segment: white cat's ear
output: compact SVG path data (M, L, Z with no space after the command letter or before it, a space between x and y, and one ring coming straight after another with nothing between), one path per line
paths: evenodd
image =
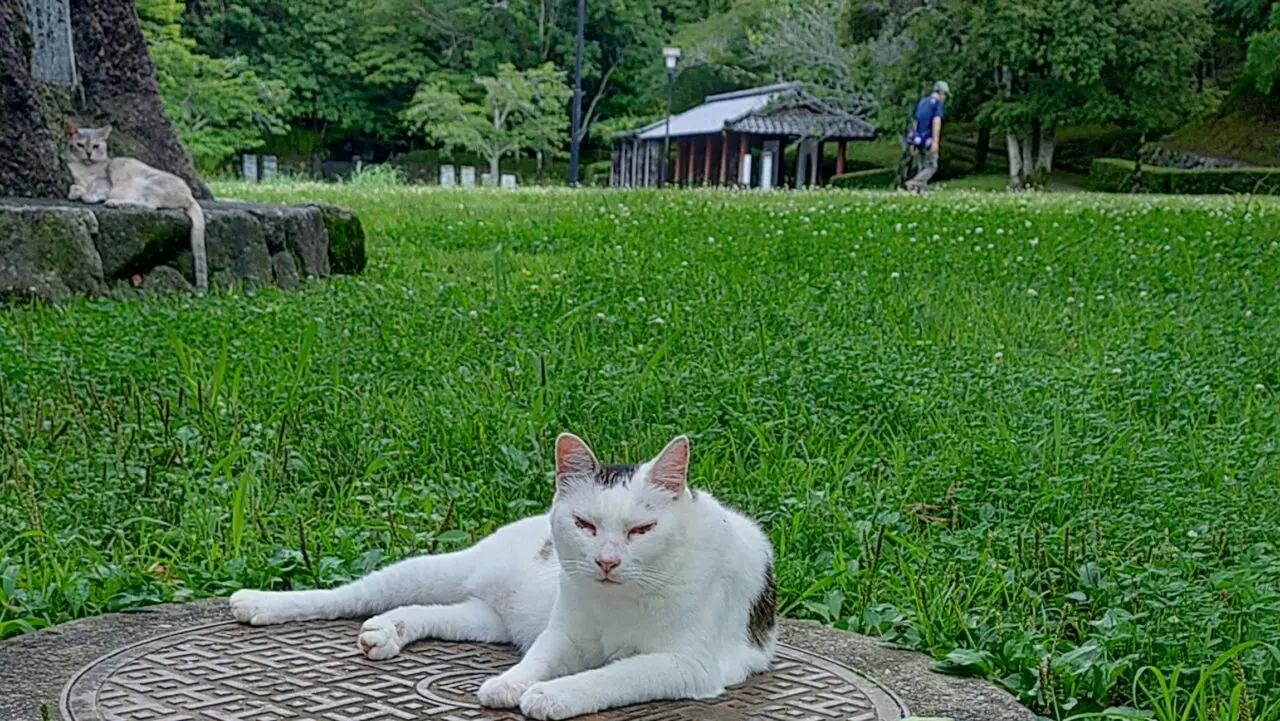
M103 140L106 140L110 135L112 131L112 125L106 125L97 132Z
M648 473L648 482L655 486L678 496L685 492L687 485L687 476L689 461L689 440L687 436L681 435L671 441L653 461Z
M571 478L587 475L594 475L598 468L598 463L592 451L582 439L571 433L566 432L559 435L556 440L556 480L557 486L563 488Z

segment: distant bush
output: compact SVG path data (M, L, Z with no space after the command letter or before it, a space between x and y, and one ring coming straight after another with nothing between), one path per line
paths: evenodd
M592 186L605 186L609 185L612 171L612 160L601 160L586 165L583 174L583 181L585 185Z
M1250 167L1183 169L1143 165L1140 187L1134 187L1134 161L1112 158L1097 158L1090 165L1089 185L1092 189L1103 192L1132 192L1176 194L1254 193L1280 196L1280 168Z
M833 176L830 180L830 185L834 187L852 189L892 189L896 178L896 170L889 168L877 168Z

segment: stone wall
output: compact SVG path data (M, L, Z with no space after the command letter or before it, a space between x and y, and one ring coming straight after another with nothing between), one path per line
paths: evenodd
M79 294L98 295L120 286L167 291L191 291L194 281L194 264L190 249L190 220L179 210L110 209L67 201L0 199L0 297L54 301ZM333 273L354 274L362 272L366 263L364 230L358 218L345 209L319 205L286 206L205 201L206 248L211 286L275 286L294 290L309 279L325 277Z

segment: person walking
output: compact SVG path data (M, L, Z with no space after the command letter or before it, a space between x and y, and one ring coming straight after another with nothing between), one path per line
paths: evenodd
M905 139L913 158L919 158L920 168L916 175L906 182L907 189L921 193L927 191L927 183L937 171L941 129L945 102L949 95L949 85L944 81L938 81L934 84L932 93L921 98L916 107L912 126Z

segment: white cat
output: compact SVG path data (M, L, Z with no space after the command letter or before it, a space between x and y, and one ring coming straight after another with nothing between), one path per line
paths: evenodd
M406 559L337 589L282 592L239 590L229 599L236 620L256 625L379 614L364 622L357 644L372 660L394 657L405 644L421 638L515 644L523 655L519 663L481 685L477 696L484 707L516 708L533 719L562 719L648 701L714 697L770 666L778 643L772 545L758 526L706 493L688 488L689 441L681 435L652 460L638 465L602 465L582 440L567 432L556 440L556 491L549 513L506 524L465 551Z

